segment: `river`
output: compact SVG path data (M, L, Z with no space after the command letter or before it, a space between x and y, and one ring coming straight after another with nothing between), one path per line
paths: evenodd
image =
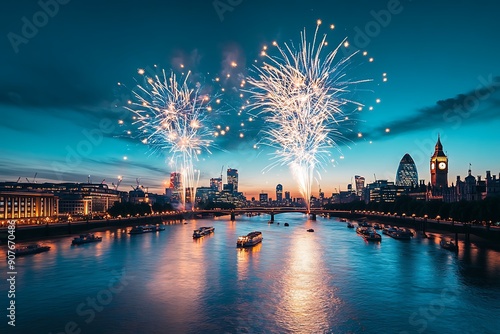
M55 237L41 242L51 247L50 251L16 259L16 327L7 326L5 314L0 328L6 328L9 333L290 333L497 333L500 326L500 252L474 244L466 245L461 242L458 254L439 248L440 235L431 233L428 239L416 238L409 241L396 240L384 235L381 243L368 243L336 218L319 218L315 222L298 213L276 215L275 224L267 224L268 216L238 217L234 223L227 217L191 220L184 224L166 225L165 231L140 235L129 235L126 228L114 228L95 232L104 238L102 242L71 247L72 236ZM239 249L235 247L237 237L255 230L262 231L264 241L251 249ZM197 240L192 239L192 230L202 226L215 226L215 233ZM8 300L6 293L2 293L2 308L7 315ZM8 270L5 261L1 266L4 276ZM5 278L1 284L2 292L7 290ZM313 227L314 233L306 232Z

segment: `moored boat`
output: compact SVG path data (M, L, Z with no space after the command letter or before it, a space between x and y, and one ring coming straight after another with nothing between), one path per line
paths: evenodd
M368 222L363 220L364 221L359 221L358 219L358 227L371 227L371 226Z
M132 228L128 234L141 234L145 233L156 232L156 227L151 226L149 225L146 225L142 226L136 226Z
M72 245L78 245L95 242L98 242L102 241L102 237L96 236L92 233L88 233L87 235L83 234L78 237L75 237L72 241Z
M250 247L255 245L259 243L263 240L262 233L259 231L253 231L246 235L247 236L242 236L238 237L237 243L237 247Z
M354 228L355 227L353 223L352 222L348 222L347 224L347 228Z
M410 240L412 235L408 232L404 230L398 229L394 230L396 231L391 231L388 235L395 239L406 240Z
M364 240L368 241L381 242L382 240L382 238L380 234L374 231L372 231L368 233L363 235Z
M385 226L384 227L382 233L388 235L389 235L393 232L397 231L397 229L393 227L392 227L389 225Z
M18 256L22 256L26 255L35 254L43 252L50 250L51 246L43 246L39 244L31 244L26 246L18 248L15 251L15 255Z
M209 234L213 233L215 229L213 226L209 226L211 227L200 227L200 228L193 231L193 238L197 239Z
M449 239L444 239L443 237L440 242L440 246L445 249L452 251L457 251L458 249L458 248L457 244L453 241Z
M364 235L370 233L372 230L372 228L368 227L357 227L356 230L357 233L361 235Z

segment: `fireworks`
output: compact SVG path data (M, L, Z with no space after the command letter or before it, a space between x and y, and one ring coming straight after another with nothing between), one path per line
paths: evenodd
M153 151L167 151L170 156L170 163L180 170L182 178L182 201L185 208L186 200L184 194L188 193L195 194L200 173L194 170L193 162L198 160L198 155L204 152L209 152L213 142L213 132L209 129L207 115L213 110L210 105L212 98L207 94L202 94L201 85L198 81L193 88L189 86L190 71L183 79L179 80L173 72L167 75L164 69L161 75L148 76L141 68L138 73L144 77L144 85L138 84L133 92L134 100L128 102L126 109L134 114L134 124L138 124L142 137L142 142L149 145Z
M273 42L274 47L279 51L279 57L269 56L267 46L261 54L265 59L262 67L254 66L257 78L249 77L246 81L255 88L251 91L253 102L252 108L264 117L267 126L262 132L264 136L262 143L275 149L273 160L268 169L278 165L288 165L309 208L312 184L315 170L319 173L329 161L329 151L337 146L337 140L342 137L339 131L340 122L345 119L342 108L348 104L361 106L359 103L343 98L348 91L349 86L370 80L351 81L347 76L347 70L350 60L356 52L337 61L336 57L341 47L349 44L345 39L331 52L323 52L326 45L326 35L320 40L317 32L322 21L318 21L312 42L307 42L305 30L301 33L301 40L298 49L285 43L283 48Z

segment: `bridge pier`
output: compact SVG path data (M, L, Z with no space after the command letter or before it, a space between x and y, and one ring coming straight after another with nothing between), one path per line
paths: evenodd
M311 214L310 215L311 220L316 221L317 216L315 216L317 215L313 213Z
M231 211L230 221L231 219L231 221L235 221L235 215L234 211Z
M465 241L466 243L470 243L470 236L471 226L470 224L466 224L465 227Z
M270 215L270 221L273 222L274 222L274 212L271 212Z

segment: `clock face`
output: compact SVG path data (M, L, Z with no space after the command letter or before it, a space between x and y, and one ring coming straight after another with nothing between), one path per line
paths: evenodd
M441 169L442 170L446 168L446 163L444 162L440 162L438 166L440 170Z
M434 170L435 168L435 164L433 161L431 164L431 169Z

